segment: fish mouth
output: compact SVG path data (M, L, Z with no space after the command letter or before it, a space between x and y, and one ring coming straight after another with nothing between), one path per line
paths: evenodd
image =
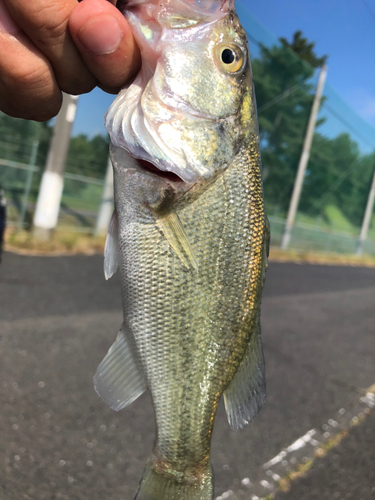
M157 176L163 179L166 179L175 182L183 183L184 181L178 175L173 172L169 171L165 171L161 170L158 168L152 163L148 161L141 159L135 159L135 160L137 164L142 170Z

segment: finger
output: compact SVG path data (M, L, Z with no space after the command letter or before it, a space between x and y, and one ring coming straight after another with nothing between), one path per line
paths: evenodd
M126 19L111 3L105 0L83 0L75 9L70 16L69 27L71 35L87 66L95 76L104 90L115 93L138 72L140 65L140 54Z
M56 79L62 91L72 94L78 94L89 92L96 84L96 80L84 63L70 36L68 29L68 22L70 14L78 4L76 0L4 0L13 18L39 50L44 54L51 63L54 70Z
M53 69L43 54L41 54L24 34L14 21L2 0L0 0L0 109L11 116L42 121L48 120L57 114L61 106L62 96L54 76Z

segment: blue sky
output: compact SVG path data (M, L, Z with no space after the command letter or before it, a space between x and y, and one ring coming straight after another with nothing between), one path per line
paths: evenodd
M330 92L335 92L354 109L354 111L375 127L375 0L238 0L238 8L242 22L246 24L244 16L246 9L257 19L267 36L277 38L281 36L291 40L293 32L300 29L309 40L316 42L316 53L320 56L328 53L328 87ZM114 97L96 89L88 95L80 96L77 115L73 130L73 136L82 133L92 136L98 133L104 133L103 117ZM360 121L346 109L345 115L347 119L358 124ZM373 132L364 123L360 133L367 136ZM245 8L240 10L240 1Z
M375 125L375 0L251 0L245 0L246 5L255 17L272 32L278 36L285 37L290 40L294 31L300 28L308 39L316 42L316 51L318 55L328 54L328 83L362 116ZM373 18L368 10L372 10Z

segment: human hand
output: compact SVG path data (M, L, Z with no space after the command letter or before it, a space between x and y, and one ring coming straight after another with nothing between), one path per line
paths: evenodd
M116 0L84 0L80 3L76 0L0 0L0 110L12 116L40 121L48 120L57 114L62 102L61 91L76 95L89 92L97 85L107 92L115 93L135 75L140 65L140 55L126 20L115 6Z

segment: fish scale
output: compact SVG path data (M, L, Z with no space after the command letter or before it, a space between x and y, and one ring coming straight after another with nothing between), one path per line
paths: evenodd
M144 0L130 0L126 5L125 14L141 50L142 68L132 84L121 92L107 114L106 125L111 137L111 156L114 169L115 209L105 249L105 276L109 277L120 267L124 321L117 339L98 368L94 380L96 391L114 410L121 410L146 390L150 389L156 422L156 440L135 498L139 500L211 500L213 495L213 480L210 461L210 445L216 411L222 394L230 426L237 431L255 416L264 402L265 392L264 360L260 338L260 315L261 295L267 263L269 228L264 210L257 119L246 36L238 20L231 1L201 0L165 0L149 3Z
M202 195L194 205L184 207L179 214L195 250L200 271L196 273L186 270L153 223L145 230L145 224L133 224L130 230L125 219L119 218L121 254L125 256L123 263L124 314L131 324L138 351L152 395L156 416L159 440L156 448L167 462L179 462L182 470L191 464L181 462L181 455L186 457L186 450L180 451L181 443L185 443L185 448L196 451L192 464L208 455L213 418L222 392L230 378L223 379L222 372L232 374L230 353L242 352L245 332L238 336L234 344L232 331L243 322L243 316L259 307L259 293L252 294L251 286L260 288L261 270L259 265L249 265L253 259L260 259L264 231L255 229L264 227L264 217L256 203L262 203L261 188L250 194L251 172L243 167L243 161L238 161L227 170L224 176ZM205 404L195 405L189 403L202 397L202 389L208 392ZM258 214L258 224L248 225L252 210ZM193 372L186 383L186 368ZM202 239L201 227L208 228ZM200 366L205 366L201 373L195 369ZM212 254L217 260L210 264ZM207 436L203 443L200 434ZM238 251L240 259L233 258ZM182 428L190 429L184 435ZM213 343L216 348L209 351ZM238 233L241 237L236 241Z

